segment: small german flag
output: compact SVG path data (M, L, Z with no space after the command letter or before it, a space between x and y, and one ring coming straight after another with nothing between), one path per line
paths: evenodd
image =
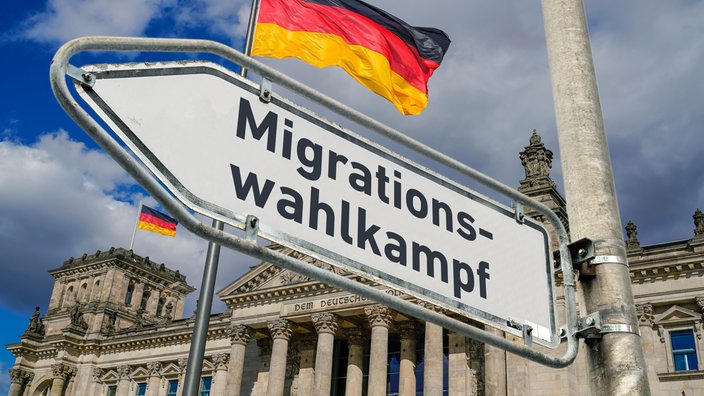
M260 7L251 55L279 58L295 57L318 67L339 66L367 88L391 101L404 115L418 114L426 107L428 99L427 81L440 64L450 44L448 36L439 29L414 27L382 10L358 0L261 0Z
M168 236L175 236L178 222L173 218L156 210L142 204L137 227L136 228L157 233Z

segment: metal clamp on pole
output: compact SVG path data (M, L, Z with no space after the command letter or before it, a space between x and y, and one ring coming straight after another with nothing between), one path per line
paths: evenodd
M245 227L246 239L251 241L255 241L259 230L259 221L257 216L251 215L247 215L245 223Z
M271 102L271 97L273 89L273 85L271 80L266 78L263 78L261 82L260 88L260 92L259 96L261 101L267 103Z
M640 332L637 326L625 324L610 324L602 323L600 312L596 312L578 319L578 324L576 336L579 338L600 338L603 334L612 333L631 333L640 336Z
M579 271L579 276L596 276L596 272L593 261L595 254L594 244L589 238L584 238L567 245L571 256L573 268Z
M523 224L525 221L525 216L524 207L522 203L518 202L516 202L515 209L515 220L519 223Z

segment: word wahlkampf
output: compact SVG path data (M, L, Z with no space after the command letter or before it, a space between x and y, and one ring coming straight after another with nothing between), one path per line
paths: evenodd
M476 273L469 264L455 258L449 261L445 254L417 241L408 241L396 230L384 230L368 218L367 210L342 198L337 204L321 201L321 191L312 184L323 178L335 181L358 194L363 194L393 208L404 210L417 219L429 220L432 225L471 242L480 237L493 241L493 232L474 226L474 217L463 211L454 212L450 205L436 198L429 199L423 192L414 188L404 189L402 172L395 169L391 171L379 163L374 169L305 137L296 139L293 132L293 121L287 118L283 122L283 132L279 133L279 115L271 110L258 123L248 99L240 98L236 135L241 140L253 139L264 142L268 151L288 160L297 160L296 173L311 185L304 193L290 185L279 185L277 190L275 181L268 179L261 180L257 174L243 171L237 164L230 164L236 197L241 201L251 200L258 208L275 210L283 219L304 225L313 230L323 229L328 237L339 238L347 244L384 258L393 264L411 268L419 274L424 263L427 276L450 284L450 265L454 296L460 300L463 292L472 293L477 285L480 298L487 299L490 263L481 260L476 266ZM436 275L436 264L440 267Z

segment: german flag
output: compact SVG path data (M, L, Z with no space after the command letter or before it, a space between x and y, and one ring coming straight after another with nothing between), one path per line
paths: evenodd
M147 206L142 205L140 212L137 228L140 229L157 233L168 236L175 236L176 232L177 221L171 217Z
M450 44L448 36L439 29L414 27L378 8L357 0L261 0L253 46L252 55L278 58L295 57L318 67L339 66L367 88L391 101L404 114L418 114L426 107L428 98L427 81L441 62Z

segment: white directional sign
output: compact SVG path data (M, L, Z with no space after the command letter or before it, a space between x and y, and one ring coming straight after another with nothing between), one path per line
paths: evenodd
M259 86L218 65L204 62L175 62L148 64L100 65L82 67L95 75L94 87L77 85L78 92L123 141L179 200L195 211L242 228L248 216L257 217L260 236L311 255L342 268L479 321L519 335L523 325L531 326L534 341L554 347L558 341L553 292L553 279L547 232L533 221L517 222L511 209L498 204L302 108L274 94L270 103L259 100Z

